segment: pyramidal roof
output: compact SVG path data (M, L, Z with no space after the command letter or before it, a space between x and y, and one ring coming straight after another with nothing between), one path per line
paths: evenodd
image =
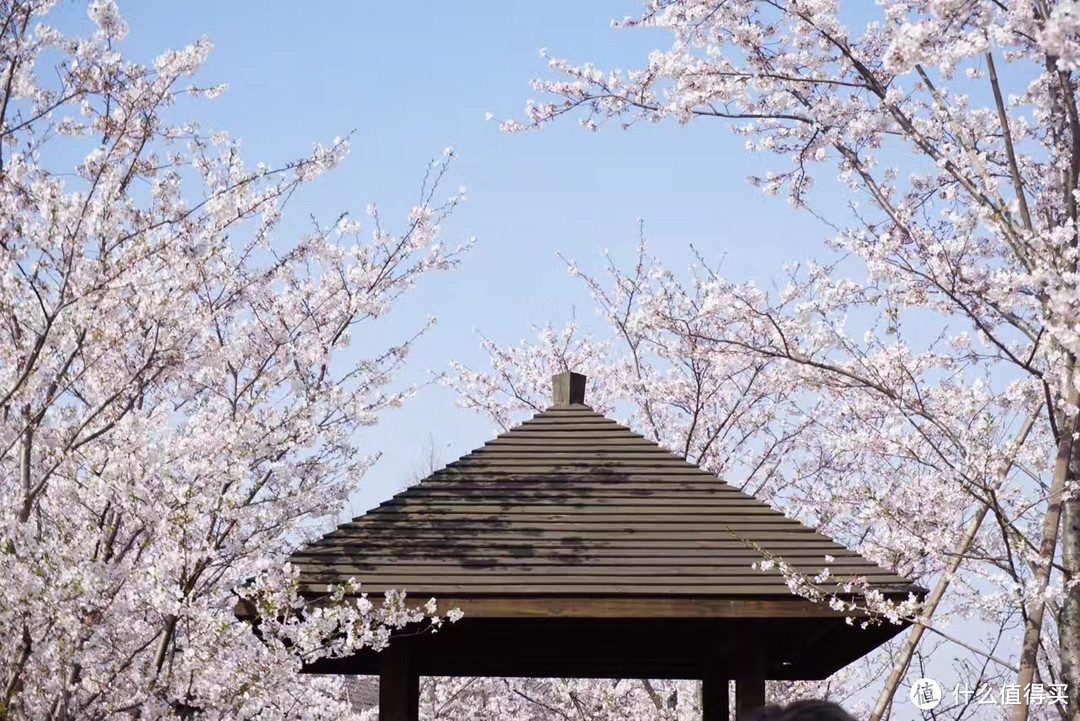
M801 572L814 576L828 566L833 577L860 576L886 595L924 592L915 585L776 511L584 404L585 376L566 372L555 377L555 404L293 555L292 562L300 568L301 593L324 594L327 585L355 577L369 593L403 588L413 597L475 598L500 597L706 598L793 598L782 574L755 570L751 565L771 553Z

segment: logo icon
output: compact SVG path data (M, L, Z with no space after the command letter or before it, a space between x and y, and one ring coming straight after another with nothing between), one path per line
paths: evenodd
M928 710L933 709L939 705L942 700L943 696L941 687L935 680L927 678L920 678L912 685L909 696L911 701L919 710Z

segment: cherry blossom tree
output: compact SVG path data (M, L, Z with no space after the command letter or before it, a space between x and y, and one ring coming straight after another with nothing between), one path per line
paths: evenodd
M377 209L369 207L371 234L345 214L291 242L280 238L282 211L293 192L343 161L349 145L340 138L283 167L245 166L237 139L179 118L189 107L224 90L191 84L211 48L207 39L139 65L120 54L127 30L112 0L88 3L94 29L85 37L67 35L48 23L49 0L1 0L0 7L0 441L0 719L206 718L348 718L352 713L336 680L297 675L303 661L386 644L390 629L434 618L433 606L410 607L400 593L373 605L356 584L330 590L319 608L297 597L294 570L282 564L289 552L336 516L376 456L360 454L355 435L416 390L390 388L422 328L388 348L358 347L351 339L365 324L384 316L422 275L455 266L462 251L437 242L440 222L464 197L435 198L453 152L429 168L422 197L397 235L383 228ZM259 618L259 637L233 615L239 599Z
M543 679L434 678L425 680L421 690L421 718L444 721L500 721L504 719L531 721L628 718L643 721L698 721L701 716L700 704L692 683L639 680Z
M832 261L789 263L767 287L729 280L703 257L681 278L642 248L634 268L609 262L606 280L568 264L592 291L611 334L600 338L545 332L537 342L507 349L489 345L492 371L459 368L456 383L466 404L502 422L544 404L548 373L566 366L600 372L589 394L601 408L620 409L635 427L716 473L931 589L909 632L868 662L857 684L875 687L877 700L866 709L874 720L887 716L900 689L941 655L958 658L957 678L966 689L1014 686L1021 691L995 710L1013 718L1080 718L1080 548L1078 378L1077 184L1080 179L1080 111L1076 98L1080 42L1080 7L1072 0L918 0L843 5L835 0L648 0L642 13L615 25L665 29L672 43L629 72L551 59L551 76L533 83L542 98L527 105L526 118L502 123L511 132L541 128L569 114L593 131L610 122L719 122L745 138L747 150L773 154L782 162L751 182L828 221ZM960 692L949 717L989 713ZM850 213L837 218L824 193L849 197ZM1049 701L1068 685L1068 707ZM818 192L814 181L840 181Z
M509 718L518 721L575 721L579 719L632 719L636 721L700 721L701 714L700 684L693 681L673 680L623 679L461 678L430 677L421 680L420 718L426 721L502 721ZM842 699L820 684L778 684L770 681L768 691L770 699L780 702L812 694Z

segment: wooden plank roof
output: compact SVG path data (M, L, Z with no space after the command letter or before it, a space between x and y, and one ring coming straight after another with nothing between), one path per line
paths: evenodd
M924 592L911 583L763 504L580 402L563 402L551 407L294 554L291 561L299 567L302 593L322 595L327 585L356 577L371 594L398 587L419 598L566 597L701 599L709 598L792 599L783 575L751 568L766 553L779 556L798 571L814 576L828 564L833 577L864 576L871 586L889 595Z

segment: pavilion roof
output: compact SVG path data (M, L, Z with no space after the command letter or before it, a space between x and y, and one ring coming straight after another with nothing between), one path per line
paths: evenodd
M849 550L584 405L584 376L556 375L556 404L292 555L299 569L302 593L320 595L328 585L355 577L372 594L400 587L414 597L467 598L563 597L615 599L792 599L791 591L780 572L754 570L750 564L772 555L811 577L828 566L833 579L821 588L834 590L836 577L863 576L870 586L888 595L926 592L907 580Z

